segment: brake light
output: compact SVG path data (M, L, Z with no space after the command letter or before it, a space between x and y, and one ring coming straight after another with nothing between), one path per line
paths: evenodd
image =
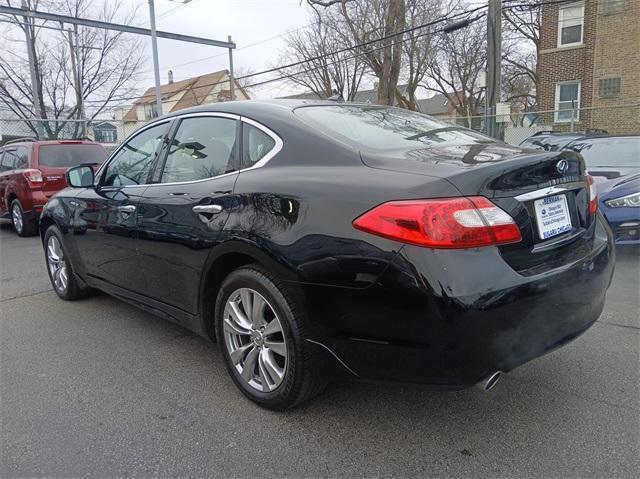
M41 171L36 169L29 169L22 171L23 175L26 179L30 186L34 186L35 185L43 182L43 176Z
M598 202L597 187L593 177L591 175L587 175L589 185L590 189L589 191L590 195L589 198L589 213L592 217L597 212L598 206Z
M521 241L521 232L511 216L484 197L461 197L455 198L395 201L385 203L373 209L354 220L353 226L358 229L373 234L402 242L430 248L467 248L512 243Z

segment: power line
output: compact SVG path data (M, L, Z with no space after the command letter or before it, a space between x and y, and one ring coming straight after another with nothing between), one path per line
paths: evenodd
M235 80L241 80L279 71L284 70L349 51L358 49L365 46L402 35L405 33L414 31L448 21L463 15L469 15L487 7L482 6L474 9L456 14L449 17L445 17L392 34L373 40L349 47L347 47L310 58L239 77ZM306 70L295 73L299 74L316 70L320 68L362 56L384 48L398 44L413 39L428 35L444 32L448 28L446 26L442 29L411 36L407 38L402 38L401 40L363 51L349 57L344 57L328 63ZM290 74L283 76L247 85L247 88L266 84L284 79L291 78ZM198 85L199 88L228 83L228 80ZM141 98L139 95L132 97L120 97L114 101L135 100ZM486 14L482 13L471 19L468 19L468 24L474 22ZM102 103L105 101L89 100L93 103Z

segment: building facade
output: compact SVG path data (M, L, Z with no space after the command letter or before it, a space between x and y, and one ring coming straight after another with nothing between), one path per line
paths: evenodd
M569 130L573 124L574 130L603 129L613 134L640 133L640 0L583 0L574 2L547 3L543 5L540 35L540 54L538 64L538 101L540 111L554 111L542 116L538 123L551 124L558 130Z

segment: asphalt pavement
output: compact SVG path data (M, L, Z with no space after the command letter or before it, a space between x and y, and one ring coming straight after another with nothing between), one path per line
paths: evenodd
M203 477L392 477L638 477L640 466L640 260L634 251L618 254L616 273L603 315L591 329L569 345L510 372L490 391L434 392L418 387L358 384L334 384L314 400L286 413L267 412L245 399L227 376L217 347L175 325L101 293L73 303L59 300L49 286L39 238L18 238L8 226L0 228L0 405L1 477Z

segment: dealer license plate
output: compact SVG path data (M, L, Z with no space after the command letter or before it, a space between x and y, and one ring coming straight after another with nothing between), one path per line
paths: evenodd
M553 195L535 201L534 205L539 234L541 239L547 239L560 234L570 231L572 227L567 200L565 195Z

